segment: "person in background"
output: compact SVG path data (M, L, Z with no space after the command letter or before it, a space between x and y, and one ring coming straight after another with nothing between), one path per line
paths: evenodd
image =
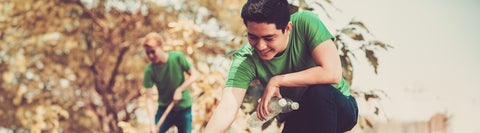
M290 15L288 0L248 0L244 5L241 12L241 16L248 32L248 39L249 45L244 46L234 54L234 58L230 68L226 86L223 90L222 98L213 115L205 128L205 133L212 133L225 132L231 125L246 93L249 83L257 78L265 88L260 101L256 109L258 118L264 120L270 113L268 109L268 103L272 97L286 97L299 102L300 108L289 113L282 114L278 117L281 121L285 121L282 133L306 133L310 132L321 133L332 133L343 132L351 130L357 122L358 110L355 98L351 96L348 84L342 76L342 68L339 55L331 34L316 15L309 11L300 11Z
M158 33L153 32L148 34L142 39L141 44L144 48L146 55L151 62L147 65L144 71L143 87L146 88L146 92L147 102L151 102L153 88L151 89L155 84L158 92L158 109L155 116L155 124L152 123L152 132L156 131L155 126L164 112L167 106L172 102L175 104L163 123L162 124L159 130L160 133L166 132L171 126L175 125L180 133L190 133L192 130L192 117L191 110L192 102L188 88L198 77L198 73L186 59L183 53L174 51L170 52L165 52L163 48L164 42ZM184 73L188 74L190 78L186 78ZM152 112L150 106L148 112ZM151 103L146 104L151 105Z

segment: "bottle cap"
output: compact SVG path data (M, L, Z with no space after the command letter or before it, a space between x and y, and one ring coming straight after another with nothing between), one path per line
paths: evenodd
M291 104L291 108L294 110L298 110L299 108L299 103L298 102L294 102Z
M287 105L287 101L283 98L278 101L279 106L283 107Z

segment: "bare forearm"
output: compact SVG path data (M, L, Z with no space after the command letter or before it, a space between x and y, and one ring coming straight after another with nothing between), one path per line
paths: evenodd
M187 87L188 89L188 85L189 86L197 80L195 79L194 79L191 77L184 82L178 87L178 90L183 92Z
M191 68L191 70L187 73L191 76L186 80L178 87L179 91L183 91L189 86L195 82L199 77L199 75L197 71L193 68Z
M278 84L278 86L294 87L303 86L307 86L317 84L335 84L339 83L342 77L342 68L339 56L337 52L336 46L332 40L326 40L313 49L312 56L315 62L316 66L305 70L293 73L283 74L285 75L279 75L272 77L269 82L274 81L273 85Z
M214 113L210 119L205 129L205 132L212 133L221 133L225 132L232 123L235 118L238 109L239 108L234 106L225 104L225 102L221 102L217 108L216 108Z
M154 105L151 99L152 98L146 98L146 102L148 109L147 107L149 114L149 115L153 114L151 113L154 112Z
M245 96L246 91L245 89L235 88L225 88L223 91L222 98L220 103L215 110L214 114L213 115L210 119L205 129L205 133L222 133L224 132L228 129L235 118L237 112L243 100L244 94Z
M154 105L155 105L157 104L153 104L152 99L152 89L147 89L144 95L145 95L146 99L147 108L147 112L149 120L150 120L151 128L154 129L153 127L155 127L155 123L154 118L155 114L153 113L155 113L154 109Z
M277 80L280 86L291 87L296 87L307 86L317 84L335 84L340 82L342 76L341 69L340 71L336 70L330 70L323 67L317 66L310 68L302 71L280 75L275 76L271 79L276 80Z
M146 103L149 111L153 111L154 107L153 107L155 104L154 105L152 101L153 97L152 99L153 95L152 97L153 94L152 89L147 89L144 91L146 91L144 95L145 95L146 99Z

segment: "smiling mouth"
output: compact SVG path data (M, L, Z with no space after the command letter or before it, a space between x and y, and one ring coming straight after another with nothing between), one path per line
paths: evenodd
M272 52L272 49L268 49L264 50L260 50L259 53L263 56L267 55L271 50Z
M148 58L152 61L155 61L157 59L155 58Z

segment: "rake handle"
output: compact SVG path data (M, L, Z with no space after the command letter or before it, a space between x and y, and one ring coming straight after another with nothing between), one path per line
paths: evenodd
M163 123L170 112L174 105L174 102L171 102L167 107L166 109L160 118L156 126L156 130L159 131L160 127Z

